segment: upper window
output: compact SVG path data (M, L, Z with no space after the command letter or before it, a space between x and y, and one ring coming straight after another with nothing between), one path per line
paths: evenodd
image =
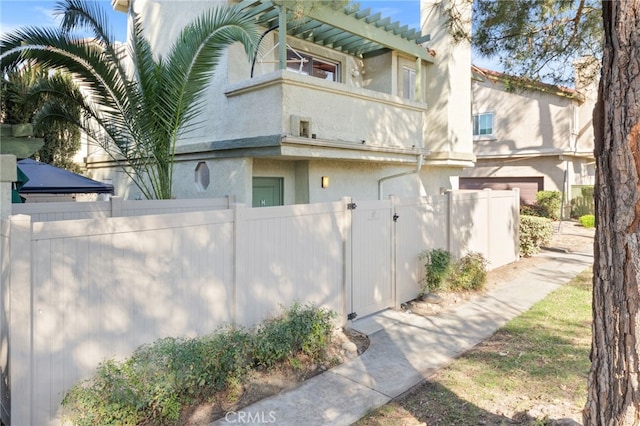
M405 99L415 100L415 94L416 72L414 69L403 67L402 72L403 96Z
M301 53L290 48L287 48L287 69L299 73L312 76L326 80L333 81L339 81L339 64L328 60Z
M494 128L494 113L483 113L481 114L477 114L473 116L473 135L476 136L492 135Z

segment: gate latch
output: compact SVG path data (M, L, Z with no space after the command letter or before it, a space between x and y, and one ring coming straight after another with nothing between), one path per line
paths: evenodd
M400 216L396 213L394 213L393 217L393 221L396 222L397 222L397 221L399 217Z
M347 209L350 210L355 210L357 208L357 204L355 203L348 203L347 205Z
M357 313L353 312L347 315L347 319L353 321L351 320L355 320L357 316Z

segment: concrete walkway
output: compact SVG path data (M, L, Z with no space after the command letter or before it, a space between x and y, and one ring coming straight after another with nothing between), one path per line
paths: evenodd
M390 310L356 321L350 327L369 336L371 345L363 355L313 378L296 388L261 401L218 421L213 425L238 424L318 425L350 425L368 413L415 386L455 358L489 337L504 324L528 309L554 290L562 286L593 263L592 253L545 252L539 255L550 258L534 269L526 270L515 279L484 295L437 316L426 317Z

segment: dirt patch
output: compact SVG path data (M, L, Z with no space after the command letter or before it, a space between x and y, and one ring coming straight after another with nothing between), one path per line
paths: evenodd
M263 399L297 387L303 382L333 367L356 357L363 353L370 346L368 337L353 330L344 330L340 329L335 331L325 361L321 363L315 363L306 356L298 356L293 363L284 365L268 370L253 370L246 381L215 395L213 400L208 402L189 407L184 410L178 423L182 425L201 425L210 423L223 417L228 412L237 411ZM355 344L356 351L351 351L345 349L349 343Z

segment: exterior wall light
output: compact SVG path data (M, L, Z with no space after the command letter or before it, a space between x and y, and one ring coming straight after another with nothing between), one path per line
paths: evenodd
M321 187L324 188L328 188L329 186L329 177L327 176L322 176L321 179Z

